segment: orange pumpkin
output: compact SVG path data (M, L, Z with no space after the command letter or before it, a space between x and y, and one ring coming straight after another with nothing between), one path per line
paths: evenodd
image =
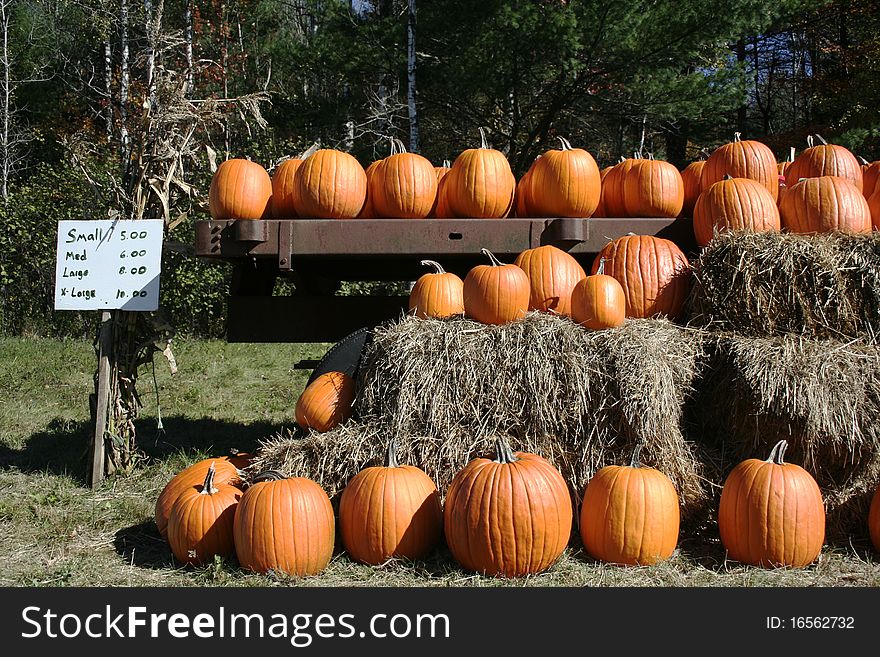
M307 478L285 478L278 473L270 472L257 477L241 498L235 514L233 532L236 555L243 568L259 573L277 571L297 576L318 574L328 565L333 553L335 534L335 521L333 509L328 496L318 484Z
M534 170L535 164L538 160L536 159L517 184L515 192L515 213L517 217L528 217L533 216L531 208L530 198L531 192L530 184L532 174Z
M356 218L364 206L367 194L367 181L364 169L354 157L347 153L332 149L321 149L316 151L303 161L295 175L301 206L298 210L300 217L336 219Z
M339 505L339 521L341 538L346 551L356 560L369 564L379 565L394 557L414 560L424 557L438 544L442 529L442 513L439 494L435 484L425 472L415 466L399 464L397 458L397 441L393 438L389 443L385 465L365 468L353 477L342 492Z
M880 487L879 485L871 501L869 512L868 521L870 537L875 549L880 553Z
M159 532L162 537L166 537L168 521L171 507L178 496L184 491L202 484L211 466L215 467L214 483L237 485L241 482L238 468L227 458L208 458L189 466L175 475L163 489L157 499L154 511L154 518Z
M617 327L624 323L626 315L626 300L624 290L616 279L604 273L605 260L601 259L596 274L587 276L578 282L572 290L571 299L572 319L590 330L600 330Z
M275 171L272 177L272 218L280 219L297 218L297 208L301 204L297 196L297 186L295 182L295 175L296 171L302 163L301 159L291 158L281 163Z
M859 233L870 232L872 227L870 208L861 191L846 179L832 176L822 176L811 178L806 178L787 188L780 208L782 224L788 230L797 233L821 233L833 231L842 231Z
M490 259L490 265L477 265L468 272L463 283L463 294L465 315L485 324L499 325L522 318L528 310L530 297L530 285L528 277L521 268L513 264L502 264L488 249L481 249L481 253Z
M522 251L517 257L514 264L522 269L529 279L530 287L529 310L552 311L565 316L571 316L571 293L575 285L586 276L582 267L571 255L552 245L546 245Z
M212 462L201 487L191 487L181 492L171 506L167 527L167 538L174 556L183 563L200 564L210 562L216 556L231 557L234 553L233 525L235 513L242 491L234 486L222 483L215 485L216 464Z
M610 242L603 248L594 260L591 273L596 274L601 261L605 259L605 271L620 283L626 298L626 317L643 318L665 315L674 319L680 317L689 290L688 259L674 242L654 236L626 235Z
M580 533L585 550L596 559L607 562L630 565L652 565L671 557L677 545L680 523L679 499L675 487L666 475L656 469L642 466L637 459L640 447L636 447L630 466L609 465L598 470L589 482L584 492L580 518Z
M600 187L601 185L600 199L596 209L591 216L600 218L609 216L605 205L606 187L605 181L608 174L613 168L613 165L600 170Z
M794 161L796 155L796 151L795 147L790 147L790 153L788 159L782 162L777 162L778 170L778 174L787 180L788 172L791 166Z
M372 181L378 169L384 160L377 160L368 165L365 171L365 175L367 182L367 195L363 206L357 217L366 219L379 218L375 206L374 199L375 191L372 186Z
M869 163L865 160L862 165L863 183L862 193L867 199L875 192L878 186L878 180L880 180L880 161L876 161Z
M638 159L624 175L623 186L625 217L676 217L681 213L684 200L684 186L681 175L676 167L668 162L651 159Z
M499 151L489 148L483 130L480 129L482 144L480 148L467 149L456 158L448 178L447 201L454 216L459 217L490 218L504 218L512 211L516 181L506 157Z
M415 283L410 293L409 300L409 310L421 318L444 318L464 314L463 282L457 275L445 271L439 263L431 260L422 260L420 264L433 268L434 272L422 275Z
M381 166L377 167L370 181L371 190L377 190L374 201L375 209L379 217L400 218L426 218L435 204L437 193L437 175L431 162L420 155L407 152L401 141L395 140L397 147L391 155L383 160Z
M628 217L626 203L625 184L631 170L639 160L634 158L628 158L613 166L603 181L602 201L604 205L606 217L619 218Z
M572 523L572 509L568 488L561 474L547 461L538 455L521 452L513 453L506 441L498 438L496 459L482 458L474 459L455 475L448 488L443 515L446 540L453 557L466 569L495 576L515 577L541 572L556 562L569 541Z
M762 184L750 179L729 177L712 185L700 195L693 212L693 224L696 240L699 246L706 246L716 232L749 230L754 232L773 231L778 232L780 228L780 217L776 202Z
M702 190L701 177L702 171L705 165L705 160L700 160L688 164L681 174L684 190L684 198L682 210L682 215L687 216L693 216L694 207L699 197Z
M230 159L221 163L213 176L209 190L209 211L213 219L259 220L269 217L271 213L272 181L267 172L260 164L243 159Z
M767 188L774 200L777 199L779 182L776 158L771 149L761 142L750 140L741 140L741 133L735 133L733 142L720 146L708 158L701 173L701 187L705 190L728 175L735 178L747 178L755 180Z
M355 382L351 377L342 372L332 371L320 375L306 387L298 399L295 408L296 423L303 428L311 428L319 432L326 432L348 419L353 411L352 405L355 397Z
M434 168L437 184L437 191L433 205L428 216L431 218L437 218L441 217L438 213L438 209L447 213L442 216L443 217L449 217L448 204L444 202L443 207L441 207L440 198L442 181L444 180L447 174L451 171L451 167L449 161L445 160L442 166Z
M601 180L598 167L592 155L584 149L573 148L567 140L560 137L561 149L550 149L535 161L532 173L528 180L528 208L531 214L541 217L590 217L598 205L601 193Z
M874 192L867 200L869 210L871 217L872 226L874 230L880 230L880 183L879 181Z
M722 491L718 515L718 524L722 542L732 559L751 565L802 567L808 565L818 557L824 541L825 513L821 492L813 477L800 466L785 463L783 459L787 444L784 439L776 444L767 460L749 459L738 464L727 477Z
M820 136L816 135L821 144L814 144L813 136L808 136L808 143L809 147L796 157L786 175L787 186L791 188L802 179L827 176L834 176L844 178L857 187L860 192L863 188L863 179L861 167L855 156L845 147L829 144Z

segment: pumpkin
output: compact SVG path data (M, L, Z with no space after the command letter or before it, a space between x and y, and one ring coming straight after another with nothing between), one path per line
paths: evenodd
M357 217L365 203L367 192L367 181L365 171L358 161L350 154L332 149L319 149L306 158L297 170L295 178L301 205L298 209L299 216L304 217L344 219Z
M630 169L624 174L623 185L625 216L632 217L676 217L681 213L684 201L684 186L681 175L676 167L668 162L648 158L636 160Z
M631 170L639 160L634 158L628 158L613 166L603 181L602 201L604 205L606 217L619 218L628 218L625 195L625 183Z
M626 317L645 318L664 315L674 319L680 317L689 289L688 260L676 244L668 240L654 236L635 235L629 234L607 243L594 260L591 273L596 274L601 261L605 259L605 271L620 283L626 297Z
M869 530L870 537L875 549L880 553L880 486L878 486L870 504L868 520Z
M420 264L433 268L433 272L422 275L415 283L410 293L409 300L409 311L414 312L416 316L424 319L429 317L444 318L464 314L463 282L457 275L445 271L439 263L431 260L422 260Z
M330 371L319 376L306 387L298 398L295 408L295 416L297 424L304 429L310 428L320 432L326 432L348 419L352 413L352 406L355 395L355 382L351 377L342 372Z
M436 203L431 215L432 217L441 218L453 218L454 215L449 205L448 196L448 184L453 173L451 169L439 182L438 185L437 198Z
M230 454L230 455L225 458L239 470L243 470L250 466L255 456L253 453L243 452L233 449Z
M356 218L370 219L378 217L374 201L375 192L372 187L372 182L377 170L381 165L384 160L376 160L366 167L365 174L367 182L367 195L363 206Z
M786 175L787 186L790 188L804 178L831 176L841 177L852 183L860 192L863 188L863 177L861 167L856 157L845 147L829 144L820 136L815 135L821 144L815 144L813 136L808 136L808 148L795 158Z
M295 183L295 173L302 163L301 159L292 158L284 161L276 169L271 179L272 185L272 216L277 219L297 218L297 207L302 205L297 196L298 187Z
M392 439L389 443L385 465L365 468L353 477L342 492L339 505L339 517L340 533L345 549L355 560L374 565L379 565L394 557L414 560L424 557L438 544L442 528L442 513L439 494L435 484L425 472L415 466L398 464L397 455L397 439Z
M582 266L568 253L552 245L547 245L521 251L513 263L525 272L529 280L530 287L529 310L552 311L565 316L571 316L571 293L575 285L586 276Z
M268 173L260 164L243 159L230 159L221 163L214 174L209 189L209 211L213 219L259 220L269 217L272 211L271 202L273 188L272 181Z
M596 274L587 276L578 282L574 287L571 294L571 307L573 320L591 330L598 330L617 327L623 324L626 314L626 300L624 290L616 279L604 273L605 260L601 259Z
M335 520L332 506L328 496L316 482L306 478L285 478L278 473L271 471L257 477L242 496L235 514L233 532L235 549L238 560L244 568L259 573L278 571L297 576L318 574L328 565L333 552L335 535Z
M741 462L729 474L723 486L718 514L718 523L721 540L731 559L752 565L802 567L814 561L819 554L824 541L825 513L821 492L813 477L798 465L786 463L782 460L788 443L782 439L774 447L766 461L754 458Z
M167 538L174 556L181 562L195 564L207 563L218 555L225 558L231 557L234 553L233 525L235 513L242 491L234 486L222 483L215 484L216 463L211 463L201 487L190 487L181 492L171 506L167 527Z
M873 229L880 230L880 184L879 182L873 194L867 199Z
M560 137L561 149L552 149L545 152L534 164L532 172L527 181L529 192L527 196L529 213L541 217L590 217L598 205L601 194L601 180L598 167L592 155L584 149L573 148L567 140Z
M466 569L495 576L516 577L541 572L556 562L569 541L572 523L572 508L568 488L561 474L547 461L536 454L513 452L505 440L498 438L496 445L496 458L475 458L455 475L448 488L443 515L446 540L453 557Z
M600 170L600 187L601 185L600 199L596 209L591 216L600 218L609 216L607 213L605 202L606 188L605 181L608 174L613 168L613 165Z
M447 200L451 211L455 217L494 218L505 218L512 209L516 185L516 181L506 157L499 151L489 148L486 139L485 132L480 128L482 147L463 151L455 160L448 178Z
M782 225L789 230L796 233L821 233L833 231L842 231L859 233L870 232L872 227L870 208L861 191L846 179L832 176L823 176L803 179L787 188L780 208Z
M474 266L468 273L463 283L463 292L465 315L485 324L499 325L522 318L528 310L531 293L529 278L523 270L514 264L502 264L491 252L484 248L480 252L489 258L491 264Z
M778 170L778 174L787 180L787 175L792 163L793 163L796 155L796 151L795 147L790 147L790 153L788 159L782 162L777 163Z
M880 161L876 161L869 163L866 161L862 164L863 184L862 190L864 197L869 198L876 191L880 177Z
M689 164L681 173L684 190L684 197L682 209L682 215L687 216L693 216L693 210L702 190L701 181L701 177L702 171L705 165L705 160L699 160Z
M767 188L774 200L777 198L779 182L776 158L771 149L763 143L752 140L741 140L741 133L735 133L733 142L718 147L708 158L701 173L701 187L705 190L728 175L734 178L747 178L755 180Z
M528 217L532 216L530 199L531 189L530 191L531 178L537 159L536 159L517 184L515 192L515 213L517 217Z
M157 499L154 511L154 518L159 532L162 537L167 537L167 526L171 507L178 496L184 491L190 489L203 483L210 467L214 464L215 470L214 483L238 485L240 481L240 476L236 465L227 458L209 458L195 463L176 474L164 487Z
M693 212L693 224L696 240L699 246L706 246L716 232L749 230L754 232L773 231L778 232L780 228L780 217L776 202L763 185L751 179L728 177L712 185L700 195Z
M629 466L608 465L597 471L585 488L580 517L580 533L585 550L596 559L606 562L630 565L652 565L668 558L673 554L678 541L680 518L679 498L674 486L668 477L657 469L642 466L638 459L640 445L635 451Z
M444 202L443 207L441 207L440 198L440 190L442 182L451 170L450 164L448 160L444 160L443 165L439 167L434 168L437 184L437 191L434 202L428 216L432 218L437 218L442 216L443 218L451 216L448 209L448 204ZM438 210L447 213L443 215L438 215Z
M379 217L400 218L426 218L435 204L437 193L437 175L431 162L420 155L406 152L405 146L398 140L392 140L395 145L390 156L384 159L370 180L370 191L376 191L373 205Z

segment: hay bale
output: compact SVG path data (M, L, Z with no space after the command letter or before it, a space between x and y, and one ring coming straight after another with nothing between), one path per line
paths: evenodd
M357 421L297 443L281 437L263 446L259 466L317 478L329 491L339 491L354 473L366 465L379 462L389 436L399 436L403 458L425 469L443 491L455 473L473 457L491 452L495 435L507 435L515 449L533 451L549 458L563 473L578 498L591 474L606 464L628 462L635 444L642 443L642 461L665 472L679 489L685 514L693 513L708 499L703 464L694 445L683 438L681 423L684 402L697 375L702 351L700 332L682 328L664 320L631 320L618 329L590 333L568 319L543 313L530 313L524 320L500 326L487 326L466 319L426 320L409 317L379 327L360 367L356 408Z
M772 233L731 232L716 236L694 264L694 281L687 304L687 321L692 325L751 336L775 335L785 333L800 334L815 338L845 338L860 337L874 344L880 335L880 234L857 235L838 233L815 235Z
M830 537L864 534L869 497L880 481L880 348L857 341L810 340L795 336L752 338L726 334L707 338L710 361L692 408L702 427L703 439L723 448L725 473L744 458L765 458L778 440L785 439L790 443L785 460L801 465L815 477L825 496Z

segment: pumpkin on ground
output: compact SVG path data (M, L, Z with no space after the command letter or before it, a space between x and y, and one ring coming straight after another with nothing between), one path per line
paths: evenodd
M597 274L601 260L605 260L604 271L620 283L626 298L626 317L645 318L664 315L674 319L680 317L689 289L688 260L676 244L668 240L654 236L626 235L609 242L600 252L594 260L591 273Z
M638 159L623 176L624 209L627 217L676 217L681 213L684 201L684 184L680 173L676 167L668 162L650 159Z
M874 230L880 230L880 183L879 181L876 190L868 199L868 206L871 217L872 226Z
M573 320L591 330L600 330L617 327L624 323L626 315L626 300L623 288L616 279L604 273L605 261L601 259L596 273L585 277L574 286L571 296L571 307Z
M468 273L463 283L463 297L466 316L486 324L499 325L522 318L528 310L530 297L530 285L528 277L522 269L514 264L502 264L488 249L481 249L481 253L489 258L491 264L474 266Z
M675 550L678 540L680 520L679 498L674 486L667 476L658 470L642 466L638 459L640 446L635 449L630 466L609 465L598 470L585 488L580 518L580 532L585 549L592 557L606 562L630 565L651 565L669 558Z
M767 188L775 201L777 197L779 183L777 162L772 150L763 143L753 140L741 140L741 133L735 133L734 141L718 147L708 158L701 174L701 185L703 190L708 189L711 185L724 179L725 174L737 178L747 178L755 180Z
M446 541L453 556L465 569L490 575L514 577L542 572L556 562L569 541L572 523L572 511L569 491L561 473L539 455L513 451L504 439L499 438L496 445L496 459L476 458L455 475L448 489L443 513Z
M415 283L410 293L409 300L409 311L421 318L444 318L464 314L463 282L457 275L445 271L440 264L432 260L422 260L420 264L433 268L433 272L422 275Z
M201 486L188 488L181 492L171 506L167 528L167 538L175 558L184 563L203 564L211 561L216 556L231 557L234 552L233 526L235 513L242 491L234 486L224 483L215 484L216 464L212 463Z
M694 208L702 190L701 175L705 164L705 160L700 160L688 164L681 174L684 190L684 197L682 209L682 215L692 217Z
M601 193L601 180L598 167L592 155L584 149L573 148L567 140L560 137L561 149L552 149L545 152L534 164L531 174L528 178L528 211L538 217L590 217L598 205Z
M516 185L516 181L506 157L499 151L489 148L484 132L481 128L481 148L466 149L455 160L448 178L446 194L450 209L455 217L492 218L504 218L512 211Z
M846 179L833 176L824 176L803 179L786 189L780 210L783 227L794 233L821 233L833 231L842 231L858 233L870 232L872 228L871 213L868 203L859 189Z
M334 149L319 149L305 159L298 169L295 177L301 206L297 210L300 217L335 219L345 219L357 217L364 206L367 194L367 180L365 171L358 161L350 154Z
M786 184L790 188L804 178L810 178L828 176L834 176L846 179L856 187L860 192L863 188L863 178L861 166L856 157L849 150L842 146L829 144L817 134L820 144L815 144L812 134L808 139L808 148L796 157L786 174Z
M286 478L272 471L257 477L242 496L235 514L233 531L236 554L241 565L245 568L258 573L277 571L297 576L318 574L328 565L333 553L335 534L335 522L333 510L329 497L317 483L307 478Z
M271 179L272 185L272 216L277 219L297 218L297 209L301 204L298 198L298 189L295 179L296 171L302 163L302 159L292 158L284 161L277 167Z
M878 187L878 181L880 181L880 161L868 162L864 160L862 165L863 183L862 193L867 198L873 195Z
M397 439L392 439L389 443L385 465L365 468L353 477L342 492L339 505L339 521L341 538L345 549L355 560L374 565L382 564L391 558L419 559L429 553L439 543L442 527L442 513L439 494L435 484L425 472L414 466L400 464L397 459Z
M437 194L437 175L431 162L419 154L407 153L402 141L392 140L396 145L391 155L383 160L370 180L370 191L375 193L373 204L378 217L399 218L424 218L428 216L435 202Z
M813 562L818 556L824 541L825 513L821 492L813 477L801 467L782 460L788 443L782 440L777 443L766 461L754 458L741 462L729 473L722 490L718 515L718 525L722 542L732 559L751 565L770 567L786 566L803 567Z
M521 251L513 263L525 272L529 280L530 287L529 310L552 311L564 316L571 316L571 293L575 285L586 276L582 266L568 253L552 245L547 245Z
M793 163L796 155L796 151L795 147L791 147L789 157L785 161L777 163L778 170L778 174L787 180L787 175L792 163Z
M310 428L320 432L326 432L348 419L354 411L352 407L355 395L355 381L344 372L332 371L323 374L318 377L307 386L298 398L295 409L295 416L297 424L304 429Z
M260 164L244 159L231 159L222 162L213 175L209 190L209 211L213 219L257 220L267 218L271 215L272 209L271 202L273 190L272 180L267 172Z
M184 491L200 485L204 482L208 471L213 464L215 470L214 481L215 485L224 484L238 485L240 481L240 475L237 467L230 459L225 457L204 459L189 466L175 475L164 487L157 499L154 511L154 518L161 537L167 537L167 525L171 507L178 496Z
M716 232L749 230L754 232L773 231L778 232L780 228L780 217L776 202L763 185L750 179L728 177L711 186L701 194L694 209L693 224L696 240L699 246L706 246Z

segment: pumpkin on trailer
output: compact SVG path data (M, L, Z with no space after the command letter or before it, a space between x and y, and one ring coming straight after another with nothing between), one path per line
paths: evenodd
M305 159L296 172L297 190L301 206L297 210L300 217L334 219L356 218L364 206L367 194L367 182L365 170L352 155L335 149L319 149Z
M531 291L529 279L523 270L514 264L502 264L491 252L484 248L480 252L490 259L490 265L477 265L468 272L463 283L463 297L466 316L486 324L499 325L522 318L528 310Z
M779 183L777 162L773 151L763 143L753 140L741 140L741 133L735 133L733 142L718 147L708 158L701 174L701 189L708 189L711 185L724 179L725 174L737 178L747 178L755 180L764 186L775 200L777 199Z
M298 576L319 574L328 565L333 553L335 534L335 518L329 497L317 483L307 478L285 478L277 472L269 471L258 476L241 497L235 514L233 530L235 551L241 566L256 573L276 571Z
M330 371L319 376L304 389L297 401L295 409L295 416L297 424L304 429L310 428L320 432L326 432L348 419L354 411L352 407L355 395L355 381L345 373L336 371Z
M754 458L741 462L728 475L722 490L718 515L718 525L722 542L731 559L755 566L776 567L780 566L803 567L813 562L818 556L824 541L825 523L825 511L821 492L813 477L800 466L783 462L787 443L784 439L775 445L766 461Z
M673 319L680 317L689 290L688 259L675 243L655 236L635 235L630 234L609 242L600 252L594 260L591 273L596 274L603 259L605 272L620 283L626 297L626 316L633 318L646 318L665 315Z
M879 485L872 499L869 511L868 524L870 537L875 549L880 553L880 487Z
M682 209L682 215L687 216L692 216L696 202L699 197L702 190L701 175L705 164L705 160L700 160L688 164L681 174L684 190L684 197Z
M599 266L596 273L584 278L576 284L572 291L571 298L572 319L590 330L599 330L618 327L624 323L626 315L626 301L623 289L616 279L604 273L605 259L600 259Z
M796 151L795 147L791 147L789 156L785 161L777 163L778 170L778 174L787 180L787 175L792 163L793 163L796 155Z
M213 175L209 190L209 211L213 219L258 220L270 217L272 209L271 202L273 190L272 181L268 173L260 164L244 159L232 159L222 162Z
M605 177L602 183L602 195L601 199L604 206L604 216L614 218L623 218L628 217L626 204L625 189L625 184L630 172L639 160L635 158L627 158L612 167Z
M239 470L230 458L229 457L204 459L189 466L178 473L166 484L157 499L154 511L154 518L159 532L163 538L167 536L168 519L172 505L181 493L203 483L209 470L213 464L215 470L214 481L215 485L224 484L239 485L241 480Z
M552 311L565 316L571 316L571 296L573 287L586 276L582 266L568 253L552 245L547 245L521 251L513 263L525 272L529 280L530 287L529 310Z
M786 189L780 210L783 227L794 233L822 233L834 231L861 233L870 232L872 228L870 207L859 189L846 179L833 176L824 176L803 179Z
M732 178L728 176L723 180L715 183L701 194L694 209L693 224L696 240L699 246L706 246L716 232L733 231L746 231L758 232L771 231L778 232L780 228L780 217L776 202L763 185L753 180L742 178Z
M595 217L600 218L609 216L607 212L605 203L606 189L605 181L608 174L613 168L613 165L600 170L600 199L595 210L590 217Z
M606 466L597 471L587 485L584 493L580 518L580 533L584 547L591 556L602 561L628 565L651 565L669 558L673 553L678 542L680 519L679 499L675 487L666 475L656 469L642 466L639 461L640 444L635 449L629 466Z
M681 213L684 201L684 184L680 173L676 167L670 163L649 157L649 159L638 159L623 176L623 190L625 217L676 217Z
M431 162L420 155L406 152L405 146L398 140L393 140L392 154L380 163L370 181L370 191L375 193L373 204L378 217L399 218L426 218L435 204L437 193L437 175Z
M517 184L515 191L514 209L516 217L528 217L532 216L531 203L531 178L536 164L541 155L539 155L526 172L520 179Z
M414 466L399 464L397 456L397 439L392 439L389 443L384 466L368 467L356 474L343 490L339 504L339 517L340 533L345 549L355 560L374 565L382 564L391 558L419 559L428 554L439 542L442 529L442 513L439 494L435 484L424 471Z
M496 441L496 458L476 458L455 475L448 489L443 513L446 541L453 556L465 569L496 576L515 577L542 572L556 562L568 543L572 524L572 509L568 488L560 472L541 456L523 452L514 453L503 438Z
M552 149L547 151L535 162L527 182L527 206L530 213L540 217L590 217L597 208L601 194L601 180L598 166L590 153L580 148L573 148L567 140L560 137L561 149Z
M445 198L441 205L441 187L445 178L451 170L451 166L448 160L444 160L443 165L438 167L434 167L437 184L437 190L434 202L430 211L427 217L434 218L447 218L451 216Z
M365 171L365 175L367 183L367 191L365 201L356 218L370 219L378 217L374 201L375 192L372 188L372 180L375 175L377 170L382 164L383 160L377 160L368 165Z
M297 170L302 163L302 159L292 158L284 161L277 167L271 179L272 185L272 216L277 219L297 218L297 208L301 203L298 198L298 188L295 181L295 175Z
M804 178L811 178L829 176L834 176L846 179L856 187L860 192L863 188L863 178L861 166L856 157L849 150L842 146L829 144L819 135L814 136L820 141L816 145L811 134L807 139L809 147L795 158L786 175L787 186L790 188Z
M438 262L431 260L422 260L421 265L433 268L433 273L427 273L421 276L415 283L410 293L409 300L409 311L414 312L416 316L424 319L429 317L438 318L445 318L464 314L463 282L457 275L445 271Z
M167 538L175 558L184 563L199 564L210 562L216 556L227 558L234 554L233 527L235 512L243 491L227 483L215 484L216 464L212 463L201 486L188 488L181 492L171 506L167 527Z
M506 157L499 151L489 148L484 131L481 127L481 147L466 150L457 157L448 176L447 202L454 216L469 218L503 218L509 215L513 205L516 181Z

